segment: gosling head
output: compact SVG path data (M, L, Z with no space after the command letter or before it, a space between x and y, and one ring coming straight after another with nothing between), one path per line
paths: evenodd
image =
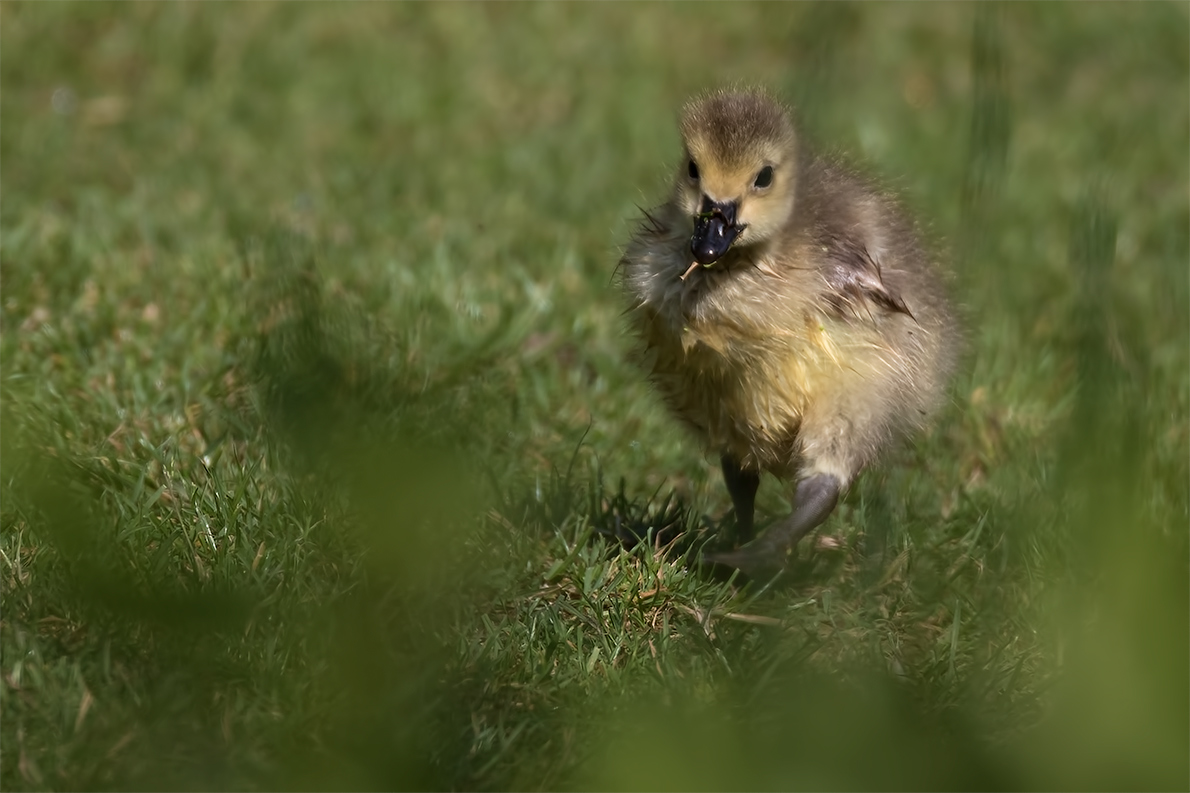
M772 238L786 223L793 210L796 169L796 133L788 110L761 91L722 91L694 100L684 108L680 123L685 152L675 183L674 202L692 218L691 254L698 263L708 267L721 259L733 246L757 246Z

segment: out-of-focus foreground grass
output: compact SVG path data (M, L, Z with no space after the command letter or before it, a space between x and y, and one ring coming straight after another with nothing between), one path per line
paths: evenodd
M17 788L1184 788L1188 786L1188 599L1190 143L1188 23L1185 5L902 5L134 4L5 2L0 8L0 357L2 380L0 787ZM760 594L700 576L689 556L729 507L712 462L670 421L628 363L612 269L638 209L660 200L678 148L673 116L686 96L736 80L766 84L799 105L812 138L863 163L902 194L953 267L969 330L967 361L935 430L863 478L787 582ZM761 506L772 517L786 508L782 489L766 481Z

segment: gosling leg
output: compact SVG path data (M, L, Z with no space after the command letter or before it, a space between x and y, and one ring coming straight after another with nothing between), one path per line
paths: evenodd
M752 540L754 533L754 502L759 483L759 474L755 471L745 470L731 457L723 454L721 461L725 483L733 502L736 524L736 541L741 545Z
M841 488L840 480L832 474L818 473L799 481L796 490L794 511L788 518L772 526L757 539L734 551L703 555L705 561L737 568L752 578L770 576L784 569L789 552L804 535L822 523L836 506Z

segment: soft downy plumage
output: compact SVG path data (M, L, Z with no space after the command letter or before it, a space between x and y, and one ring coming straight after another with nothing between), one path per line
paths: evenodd
M920 428L939 404L957 355L960 336L947 300L944 279L921 244L914 226L891 198L840 163L807 150L787 108L760 90L732 90L711 94L688 103L680 119L684 149L669 202L646 213L646 220L625 249L620 270L631 323L640 337L640 361L668 407L720 458L735 507L740 541L751 540L754 497L762 469L795 483L794 513L742 548L706 558L753 574L782 569L789 549L833 510L839 495L894 437Z

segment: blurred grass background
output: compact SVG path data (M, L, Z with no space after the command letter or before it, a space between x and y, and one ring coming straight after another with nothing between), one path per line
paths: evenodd
M1185 788L1190 785L1188 554L1190 448L1190 21L1183 4L463 4L140 4L6 2L0 6L0 453L1 786L7 789L470 789ZM661 201L678 149L674 114L689 95L734 81L764 84L795 102L818 145L845 153L900 192L953 268L970 335L967 361L936 429L865 476L822 531L839 547L808 554L782 586L759 594L701 577L683 555L710 535L730 505L714 464L665 414L629 364L612 270L641 207ZM787 510L783 488L766 479L759 502L770 517Z

